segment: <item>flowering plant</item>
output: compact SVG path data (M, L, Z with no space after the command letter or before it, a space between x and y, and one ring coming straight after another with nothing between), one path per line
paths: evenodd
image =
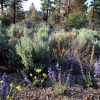
M69 34L66 34L64 31L62 32L53 33L53 34L49 36L49 41L50 51L50 55L51 59L55 61L55 60L58 61L59 61L64 57L65 53L65 47L67 47L69 36Z
M62 95L62 93L63 95L66 89L66 86L65 85L62 81L61 73L61 69L58 62L57 61L56 68L58 73L57 74L50 68L52 67L48 68L48 75L51 80L52 81L54 86L57 93L58 94Z
M1 84L0 87L2 98L4 98L6 94L6 90L7 82L7 77L8 77L6 73L4 73L2 77L2 81L1 79L0 84Z
M35 73L34 76L31 72L29 76L31 77L33 82L32 81L33 85L39 86L39 87L43 85L44 82L47 77L47 74L45 73L43 73L43 68L44 68L41 64L38 68L34 68Z
M97 81L97 84L100 85L99 83L100 81L100 62L95 62L94 67L94 77Z
M4 73L2 77L2 81L1 79L0 84L1 95L1 99L4 100L4 99L9 100L13 100L14 96L15 95L11 95L12 93L12 89L15 88L19 91L17 92L22 91L22 89L20 85L16 86L15 85L14 83L10 83L8 86L7 81L8 77L6 73ZM10 89L9 92L5 91L8 89L6 89L9 85Z

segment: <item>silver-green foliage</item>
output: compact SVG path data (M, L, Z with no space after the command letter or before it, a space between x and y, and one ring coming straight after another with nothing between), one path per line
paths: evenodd
M26 24L12 24L8 30L8 34L11 36L17 37L16 36L16 34L19 34L19 36L28 36L32 34L33 34L33 29L31 29L33 28L29 29L24 25Z
M17 39L11 40L10 38L8 46L9 48L8 52L10 52L6 55L8 59L11 63L12 63L16 65L21 65L21 60L20 62L21 58L16 52L15 45L19 44L18 43L18 40Z
M37 33L34 34L34 41L33 45L35 53L35 57L34 55L35 58L33 58L37 61L44 62L46 60L48 60L50 49L49 51L48 40L48 29L47 28L43 29L40 28Z
M0 49L7 49L7 48L9 37L6 33L6 30L1 27L0 28Z
M99 39L98 41L99 37L97 33L97 31L89 30L91 29L85 29L83 28L79 30L74 30L73 32L76 36L77 41L81 44L85 45L86 44L94 45L94 46L99 44Z
M33 45L29 38L25 37L21 38L18 42L18 43L15 48L16 48L16 50L17 54L21 57L22 61L22 64L28 69L30 65L32 68L33 64L33 61L32 56L35 56L33 55L32 55L33 49Z
M45 60L48 61L49 53L49 46L47 45L47 41L43 41L45 40L41 38L49 36L47 34L47 33L42 32L38 33L40 32L36 33L34 33L34 37L33 38L23 37L19 39L18 44L16 44L16 50L17 54L21 57L22 61L22 64L28 69L30 67L34 67L34 62L35 64L38 63L45 64Z

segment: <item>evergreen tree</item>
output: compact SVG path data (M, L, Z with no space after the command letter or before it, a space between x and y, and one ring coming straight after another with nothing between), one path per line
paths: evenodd
M8 6L8 2L10 1L7 0L0 0L1 9L0 7L1 11L2 14L4 10L4 8Z
M3 5L3 7L1 6L1 10L0 19L2 21L2 25L5 26L7 26L11 24L12 23L18 22L19 21L23 19L24 19L25 15L22 7L22 3L25 1L28 1L26 0L3 0L3 3L2 0L0 0L0 5L2 5ZM5 8L6 6L6 10Z
M43 12L43 20L46 21L47 24L48 18L52 13L53 12L55 7L52 5L54 5L54 1L52 0L40 0L42 1L41 6L42 4L42 8L41 8Z
M68 15L74 13L78 12L76 13L81 12L86 12L87 10L87 6L86 1L88 0L55 0L56 4L56 8L57 8L62 18L63 21L67 16L68 19Z
M87 11L87 6L86 1L88 0L74 0L75 11L77 12L80 11L85 11L83 12Z
M94 0L92 1L90 6L92 6L91 11L92 9L93 13L92 17L95 17L97 15L99 18L100 16L100 0Z
M32 3L29 10L26 15L26 18L34 22L34 24L35 24L41 20L41 17L39 16L37 11L33 3Z
M91 8L88 14L88 20L92 22L93 24L93 31L95 26L95 25L99 24L100 26L100 0L93 0L91 3L90 8L91 6Z
M20 5L21 6L24 1L28 1L26 0L11 0L10 3L13 13L13 22L15 25L16 21L16 14L18 10L19 7L17 6Z

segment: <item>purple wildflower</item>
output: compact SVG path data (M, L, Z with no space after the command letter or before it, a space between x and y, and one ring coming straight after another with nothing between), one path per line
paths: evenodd
M58 83L61 84L61 68L58 67L60 67L58 61L56 65L57 66L55 66L58 72Z
M68 52L67 57L68 60L72 59L71 58L70 52Z
M69 65L69 61L68 60L64 58L65 59L63 59L65 64L68 66Z
M70 86L70 82L71 74L69 73L66 78L66 82L68 86Z
M100 63L96 62L94 65L94 78L98 78L96 77L100 76Z
M54 70L53 72L51 68L52 67L48 68L48 75L50 79L54 79L55 77L56 76Z
M8 77L6 73L4 73L2 77L2 80L5 81L7 80L7 76Z
M58 69L59 65L58 61L55 67Z
M7 77L8 77L6 73L4 73L2 77L2 81L3 81L1 84L0 90L1 88L2 93L1 93L3 97L5 96L6 88L7 85L6 84Z
M73 57L72 56L71 63L73 66L76 58L74 57Z
M61 73L59 73L58 76L58 83L61 84Z

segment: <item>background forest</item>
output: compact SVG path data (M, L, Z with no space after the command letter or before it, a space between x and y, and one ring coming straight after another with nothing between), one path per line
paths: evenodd
M87 24L92 26L92 28L100 24L100 1L98 0L93 0L88 4L87 2L88 0L55 0L41 0L41 11L37 11L34 5L35 4L31 4L30 6L30 10L28 11L24 11L22 6L25 1L27 2L27 0L0 0L1 9L0 14L0 19L2 22L2 26L5 27L9 26L10 24L15 23L22 21L27 21L25 20L32 21L30 22L34 25L36 23L45 21L46 23L51 24L56 26L60 26L58 25L65 27L63 26L70 27L77 27L75 28L85 27Z

